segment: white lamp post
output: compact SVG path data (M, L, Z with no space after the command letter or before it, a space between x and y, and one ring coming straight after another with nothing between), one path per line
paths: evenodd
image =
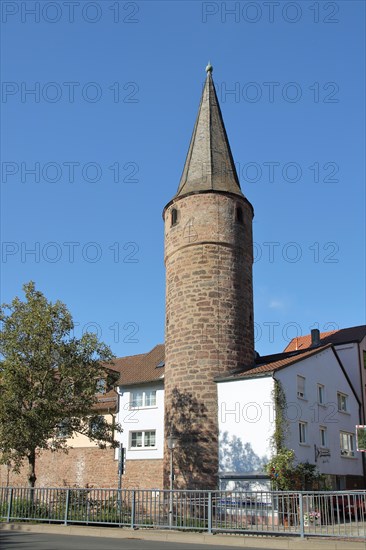
M173 520L173 481L174 477L173 468L173 453L178 441L177 437L173 435L173 432L171 432L167 439L167 445L170 452L170 483L169 514L169 527L172 528Z

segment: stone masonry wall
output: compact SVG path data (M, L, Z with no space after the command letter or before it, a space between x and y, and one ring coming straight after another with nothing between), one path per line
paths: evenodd
M166 436L172 428L179 435L179 449L174 454L177 476L176 485L189 488L208 488L217 486L218 457L217 392L214 376L222 376L239 367L252 367L254 358L254 335L252 281L252 209L244 198L221 193L204 193L187 196L171 203L165 212L166 315L165 404ZM178 212L178 223L171 226L171 212L174 207ZM166 452L165 483L168 484L169 452ZM236 208L242 209L243 222L237 221Z
M106 488L118 488L118 464L114 457L114 449L102 449L86 447L72 449L66 454L61 452L53 453L49 451L42 452L36 463L37 487L61 487L68 486ZM163 460L139 460L137 461L126 461L126 469L122 479L122 487L130 489L144 488L145 489L162 488L163 472ZM27 466L23 467L19 475L9 471L3 464L0 468L0 486L27 486Z

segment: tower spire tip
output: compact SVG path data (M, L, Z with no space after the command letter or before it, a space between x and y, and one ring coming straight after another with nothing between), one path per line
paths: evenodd
M206 73L212 73L213 69L212 64L211 66L210 60L207 65L205 71L206 69Z

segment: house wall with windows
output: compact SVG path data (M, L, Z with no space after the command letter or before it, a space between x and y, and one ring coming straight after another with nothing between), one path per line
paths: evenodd
M363 462L362 453L356 451L355 425L359 423L360 404L333 348L329 345L321 349L311 351L294 357L290 355L257 368L230 379L218 381L218 409L220 432L220 472L238 474L263 472L265 464L272 455L271 440L275 427L274 421L276 412L273 396L274 378L280 382L286 396L286 407L285 412L286 447L294 450L297 462L308 462L316 465L319 471L328 476L334 488L363 488Z
M159 459L163 459L164 427L164 391L162 383L152 383L143 385L126 387L119 387L119 393L120 399L119 406L119 410L117 419L123 427L123 431L119 436L120 441L126 450L126 460L136 460Z
M162 489L163 485L164 428L164 387L162 381L138 385L118 387L119 401L119 411L117 417L118 422L123 426L123 432L117 436L125 450L125 469L122 478L122 487L129 488Z
M359 351L359 347L358 343L348 343L344 344L336 345L335 349L344 367L357 394L360 401L362 397L362 389L360 383L360 372Z
M299 461L307 461L315 463L321 473L342 476L363 476L362 455L356 451L355 426L359 421L359 404L353 390L346 377L332 348L328 347L318 353L276 372L275 377L281 382L286 394L287 402L288 433L286 443L287 447L293 449Z
M357 393L359 398L362 403L362 410L363 412L361 420L362 424L366 423L366 337L359 342L356 342L341 344L335 346L336 351L345 367L353 386Z

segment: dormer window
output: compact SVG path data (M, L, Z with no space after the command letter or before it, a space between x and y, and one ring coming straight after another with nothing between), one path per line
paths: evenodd
M178 213L177 209L173 208L171 212L171 226L173 226L177 224L178 222Z
M241 207L239 206L237 207L236 208L236 220L239 224L244 225L243 212Z

